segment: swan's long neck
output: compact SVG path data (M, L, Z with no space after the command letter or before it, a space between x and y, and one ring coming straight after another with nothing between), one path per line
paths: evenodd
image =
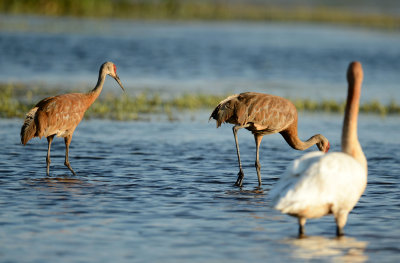
M342 152L346 153L352 156L362 165L367 169L367 162L358 139L357 131L357 127L359 108L359 104L361 92L362 76L361 64L358 72L351 72L351 69L349 67L348 78L349 85L344 120L343 125L341 145L342 145Z
M101 68L99 74L98 80L96 85L93 90L91 90L88 94L89 104L88 102L88 107L97 99L101 92L107 75Z

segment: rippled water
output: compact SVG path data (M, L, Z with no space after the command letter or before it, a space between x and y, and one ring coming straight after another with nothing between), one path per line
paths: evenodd
M93 87L97 79L98 68L106 59L116 63L123 84L131 91L149 89L167 93L186 92L227 93L248 90L265 92L283 96L306 98L345 99L345 94L342 90L346 69L350 61L357 60L362 61L365 72L365 84L368 91L363 94L363 100L377 99L385 103L392 99L399 101L400 65L400 35L398 31L381 32L359 28L304 24L247 23L161 22L149 22L118 20L90 20L86 19L25 17L0 15L0 49L2 56L0 63L0 82L18 82L77 87L85 90ZM113 90L114 81L106 84L108 90Z
M306 226L307 238L297 239L297 220L271 209L267 194L291 160L303 154L290 148L279 135L266 136L262 143L260 161L262 166L263 188L258 190L256 172L253 166L255 156L254 141L249 131L238 131L245 173L244 188L233 187L237 172L237 162L230 124L215 130L215 123L207 123L207 113L192 113L196 118L186 118L176 123L155 120L151 122L121 122L90 120L83 121L75 132L70 149L70 161L78 176L73 177L64 166L64 141L58 138L53 142L51 176L47 178L45 170L46 140L33 139L25 147L19 144L19 130L23 120L0 120L0 261L5 262L252 262L260 261L277 262L322 262L399 262L400 252L399 238L400 234L400 185L399 118L360 117L359 136L369 163L369 182L365 193L349 217L344 238L336 239L334 221L332 217L309 221ZM339 150L342 116L300 114L299 136L304 139L319 131L330 139L333 151Z
M307 238L297 239L297 221L271 209L267 194L292 160L304 153L292 150L279 135L266 136L262 142L260 161L262 166L263 188L257 189L257 178L254 166L255 151L254 140L248 131L238 131L245 175L244 188L233 187L237 172L237 161L232 133L229 124L215 130L215 123L207 123L208 113L189 113L178 122L167 122L154 116L152 122L121 122L90 120L83 121L75 132L70 149L70 161L78 176L74 177L64 166L64 142L58 138L53 142L51 176L47 178L45 170L46 140L33 139L24 147L18 142L22 119L0 120L0 262L240 262L249 261L288 262L330 261L337 262L400 262L400 189L399 118L360 117L359 136L369 163L369 182L365 193L349 217L344 238L336 239L333 217L309 221L306 226ZM91 88L96 80L99 65L106 60L115 61L124 86L131 90L151 89L168 93L195 92L220 93L246 91L261 91L285 96L308 98L345 98L345 71L350 60L361 60L365 76L362 100L400 100L398 85L400 81L400 35L396 32L381 32L362 29L300 24L226 23L172 23L108 20L87 20L5 16L0 14L0 82L40 83L36 85ZM333 151L339 150L342 116L300 114L299 137L306 139L317 132L329 137ZM116 83L107 82L107 90Z

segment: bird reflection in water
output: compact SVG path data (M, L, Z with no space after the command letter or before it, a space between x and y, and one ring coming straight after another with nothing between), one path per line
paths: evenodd
M250 190L239 188L237 191L236 189L224 191L226 192L224 193L231 196L240 195L244 196L249 195L254 195L254 197L263 197L265 193L264 194L264 190L260 187L254 187L256 188Z
M365 254L365 250L368 244L366 241L360 241L352 237L343 236L335 238L327 238L320 236L309 236L301 238L292 238L283 240L282 243L290 245L290 248L288 249L294 258L299 259L297 258L308 260L321 260L327 257L332 261L347 262L364 262L368 260L368 258Z
M38 179L36 180L43 182L51 184L64 183L64 184L75 185L79 184L80 185L84 184L85 183L81 180L75 178L67 177L43 177L45 178Z
M69 177L65 176L66 177L62 177L58 176L60 177L46 177L34 179L30 179L26 182L34 187L35 187L39 190L52 192L55 189L61 189L66 192L79 194L82 190L80 189L83 187L89 187L93 185L89 183L76 178Z

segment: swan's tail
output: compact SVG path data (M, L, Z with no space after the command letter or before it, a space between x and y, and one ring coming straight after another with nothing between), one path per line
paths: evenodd
M220 127L222 123L223 123L230 119L234 114L235 109L234 105L237 97L239 95L233 95L228 97L219 103L213 111L209 119L210 120L212 118L216 120L217 127Z
M34 120L35 118L36 113L38 109L38 107L35 107L29 111L26 115L24 123L21 129L21 134L20 132L21 139L21 143L25 145L28 141L34 137L36 132L36 125Z

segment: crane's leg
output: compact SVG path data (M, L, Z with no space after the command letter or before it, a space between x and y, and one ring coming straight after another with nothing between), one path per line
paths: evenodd
M244 175L241 162L240 155L239 146L237 136L237 131L243 126L234 126L233 128L233 132L235 140L236 147L238 159L239 167L239 171L237 180L235 184L235 185L240 187L242 186L242 182L244 177Z
M299 238L301 238L305 236L305 227L304 227L306 222L306 218L302 217L300 217L298 218L299 228Z
M46 170L47 176L49 176L49 170L51 161L50 156L50 154L51 144L55 135L50 135L52 136L47 137L48 144L48 148L46 160L47 167Z
M260 188L262 184L260 171L261 167L259 160L259 150L260 144L262 140L263 136L258 134L255 134L254 136L256 144L256 158L255 165L257 173L259 186Z
M72 135L70 135L64 138L65 142L66 149L65 156L65 163L64 163L69 169L73 174L74 175L76 176L76 174L70 165L69 160L69 156L68 158L69 152L69 147L72 137Z

